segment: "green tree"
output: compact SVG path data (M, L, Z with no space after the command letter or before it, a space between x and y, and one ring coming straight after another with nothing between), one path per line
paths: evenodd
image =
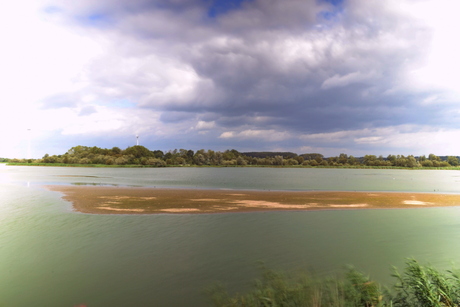
M143 146L139 145L134 145L136 146L129 147L123 151L123 154L126 155L132 155L136 158L138 159L142 157L152 157L153 155L153 154L150 150Z
M429 155L428 159L432 161L441 161L440 157L437 156L433 154L429 154Z
M457 166L459 165L459 161L457 157L453 156L448 156L447 158L447 162L452 166Z
M274 161L273 165L283 165L284 163L284 161L283 156L278 155L274 157Z
M375 155L365 155L364 157L363 164L369 166L374 166L376 164L377 158Z
M341 153L340 154L338 158L338 163L344 164L348 163L348 158L347 154Z

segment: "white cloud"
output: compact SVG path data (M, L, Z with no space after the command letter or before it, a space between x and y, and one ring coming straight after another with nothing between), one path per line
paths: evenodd
M197 126L196 124L195 129L200 130L208 130L212 129L216 127L215 121L208 122L204 121L198 121Z
M341 131L330 133L321 133L301 136L300 141L316 145L305 145L300 148L312 151L322 148L322 153L328 153L332 155L337 155L346 148L351 153L386 155L391 153L409 155L407 154L420 155L432 153L439 155L457 155L460 151L460 143L451 141L460 137L460 129L441 129L428 126L408 125L403 125L399 126L391 126L382 128ZM355 145L361 145L366 148L357 150Z
M416 66L409 67L405 76L405 86L413 90L417 90L421 91L432 90L454 91L458 94L460 91L457 80L460 78L460 60L458 56L460 53L460 43L458 42L456 30L460 27L460 21L457 14L460 8L460 3L454 1L444 0L420 1L413 3L409 6L405 5L405 11L426 28L426 31L430 34L430 38L427 42L424 52L426 56L418 62Z
M355 138L354 141L355 143L360 144L381 144L386 142L386 141L383 137L377 136L369 136L371 137L367 137Z
M287 132L280 132L272 129L268 130L261 130L247 129L249 130L238 131L240 132L231 131L223 132L219 138L230 139L236 139L243 140L254 139L267 141L272 142L290 139L291 135Z

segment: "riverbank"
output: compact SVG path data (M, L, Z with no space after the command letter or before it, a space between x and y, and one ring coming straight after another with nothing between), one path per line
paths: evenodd
M391 169L400 170L460 170L460 166L428 167L414 167L392 166L378 166L356 165L324 166L320 165L316 166L306 165L187 165L169 165L159 166L135 164L119 165L95 164L76 164L54 163L34 163L0 162L0 163L4 163L9 166L31 166L54 167L101 168L277 168L281 169L284 168L293 169L297 168L306 169L386 169L393 170Z
M73 204L74 210L85 213L104 214L149 214L172 213L189 213L193 214L206 213L277 211L327 210L348 209L383 209L406 208L460 206L460 194L412 193L368 192L302 191L271 191L180 189L121 187L91 186L70 186L54 185L46 187L50 190L62 193L62 197Z

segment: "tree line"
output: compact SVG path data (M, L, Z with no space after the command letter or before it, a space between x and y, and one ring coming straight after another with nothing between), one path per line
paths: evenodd
M453 156L437 156L432 154L420 156L388 155L387 157L371 155L366 155L362 157L356 157L342 153L338 156L325 158L322 154L314 153L297 154L290 152L240 152L234 149L228 150L222 152L202 149L196 151L184 149L176 149L165 152L158 150L150 150L143 146L137 145L129 147L123 150L118 147L114 147L110 149L84 146L79 145L71 148L64 155L45 155L40 159L10 159L0 158L0 162L21 163L73 164L133 165L156 166L154 167L195 165L200 166L243 166L247 165L258 166L308 166L312 167L321 166L325 167L356 166L385 167L403 167L408 168L431 167L456 167L460 165L459 157Z

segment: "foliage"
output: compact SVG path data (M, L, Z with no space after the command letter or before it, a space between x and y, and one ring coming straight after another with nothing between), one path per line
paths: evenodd
M388 157L369 155L359 158L342 153L338 156L325 158L321 153L308 153L300 155L289 152L253 152L241 153L234 149L222 152L202 149L197 151L182 149L174 149L165 153L160 150L152 151L145 147L138 145L129 147L123 150L117 147L110 149L99 148L95 146L91 147L79 145L71 148L63 155L51 155L45 154L42 159L29 160L19 159L0 159L1 162L37 164L36 163L75 165L98 165L121 166L131 165L157 167L172 166L272 166L295 167L339 167L362 168L368 167L377 168L433 168L460 167L460 162L458 157L451 156L441 157L431 154L427 158L423 156L419 157L399 155L389 155Z
M266 157L272 158L276 156L281 156L286 159L299 157L298 156L296 153L288 152L245 152L241 154L243 154L246 156L257 158L268 158Z
M382 295L379 286L351 267L348 268L344 278L325 278L321 279L305 274L301 274L295 277L290 277L283 273L263 268L261 279L254 282L253 289L246 294L238 294L231 296L222 284L215 284L204 291L213 307L234 307L271 306L288 307L293 306L318 307L322 306L327 307L341 306L346 307L362 306L371 307L384 306L382 300Z
M396 294L393 298L393 306L398 307L420 306L421 307L439 307L460 306L460 280L458 276L451 271L447 271L448 274L444 274L431 267L423 266L413 259L409 259L406 263L406 267L402 276L395 268L392 276L397 279L397 283L395 284Z
M249 293L230 295L222 284L216 284L206 289L205 293L211 305L217 307L234 307L271 306L288 307L292 306L319 307L323 306L360 307L445 307L460 306L460 280L458 276L450 271L442 273L431 267L420 265L415 259L408 259L402 275L395 269L392 276L396 278L396 283L391 290L382 290L381 286L350 266L343 275L332 278L319 278L304 274L299 274L293 277L280 272L269 270L263 267L261 279L255 281Z

